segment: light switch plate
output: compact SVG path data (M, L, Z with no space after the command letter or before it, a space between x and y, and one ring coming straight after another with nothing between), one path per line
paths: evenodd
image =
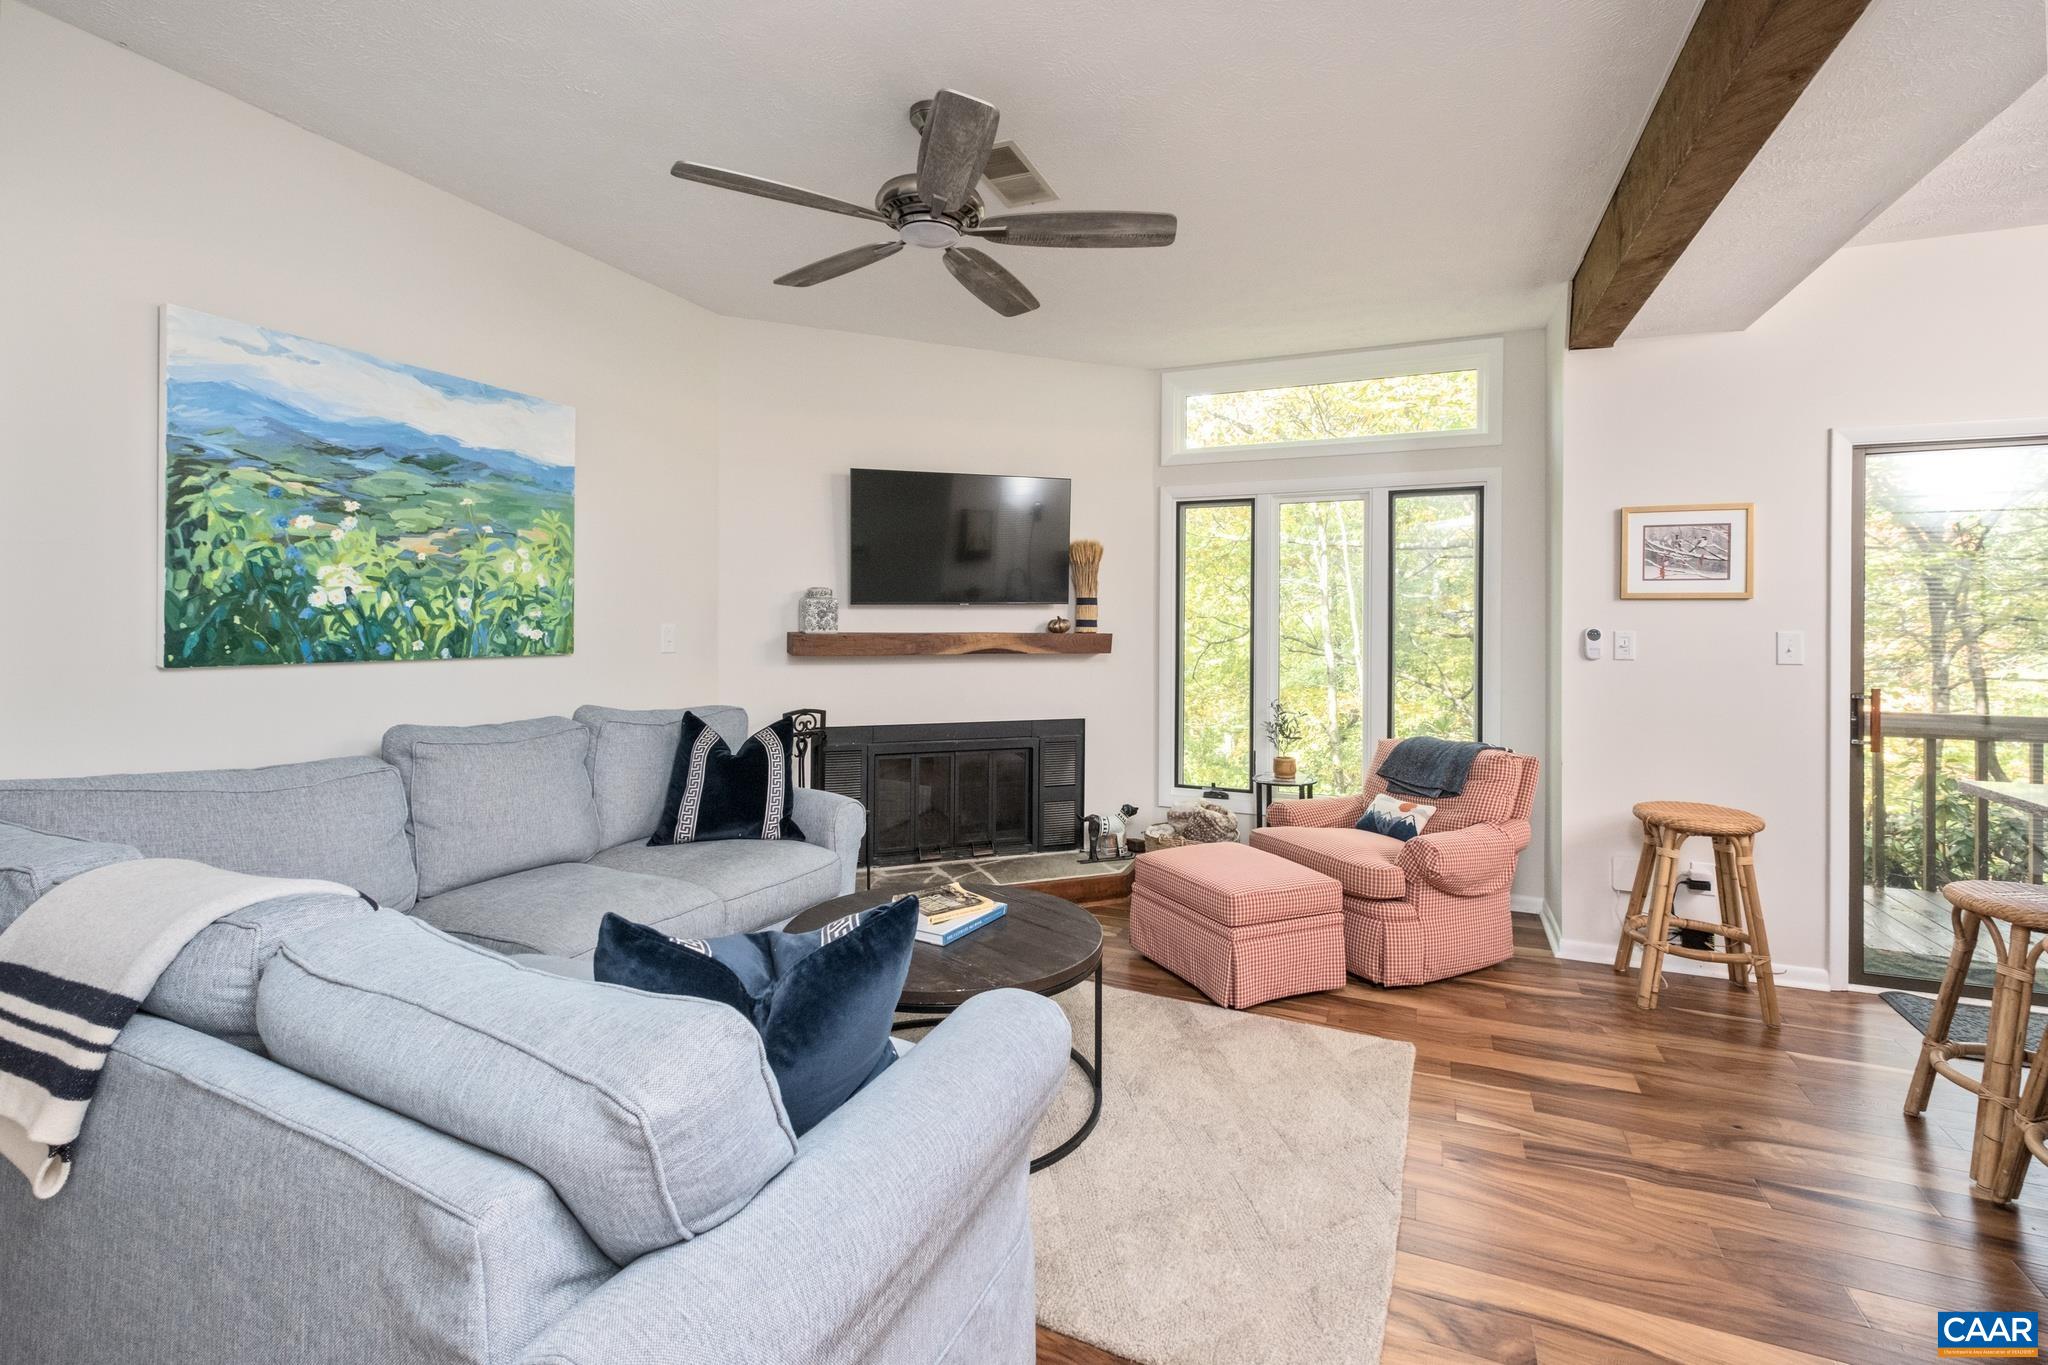
M663 654L675 654L677 647L676 638L676 626L672 624L664 624L659 628L658 651Z
M1636 632L1632 629L1617 630L1613 633L1614 659L1618 661L1634 661L1637 656Z
M1776 633L1776 663L1782 666L1796 666L1805 664L1805 644L1803 631L1793 630L1781 630Z

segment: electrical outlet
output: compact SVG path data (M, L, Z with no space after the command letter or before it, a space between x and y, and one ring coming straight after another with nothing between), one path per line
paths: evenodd
M1633 890L1636 871L1640 857L1640 852L1623 855L1615 855L1611 860L1611 887L1615 892L1627 893Z
M665 654L675 654L677 647L676 625L672 624L664 624L659 627L658 644L658 652Z
M1776 633L1776 661L1778 665L1797 666L1805 664L1805 644L1803 631L1791 630L1781 630Z
M1613 656L1616 661L1635 661L1637 657L1637 648L1636 633L1633 629L1617 630L1613 633Z

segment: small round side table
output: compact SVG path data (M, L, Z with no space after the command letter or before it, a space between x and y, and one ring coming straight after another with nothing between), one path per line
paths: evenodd
M1298 774L1292 779L1280 779L1270 772L1254 776L1255 812L1254 828L1264 827L1267 810L1273 802L1275 788L1290 788L1299 799L1313 799L1316 782L1315 777Z

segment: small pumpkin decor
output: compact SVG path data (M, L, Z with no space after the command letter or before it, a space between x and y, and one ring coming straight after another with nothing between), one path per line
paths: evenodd
M1272 761L1273 776L1280 781L1290 781L1297 776L1297 760L1291 751L1304 737L1304 713L1289 707L1277 697L1271 704L1264 729L1267 738L1275 751Z

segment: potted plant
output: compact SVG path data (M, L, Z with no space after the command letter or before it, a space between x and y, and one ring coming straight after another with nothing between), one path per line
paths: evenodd
M1291 752L1304 736L1304 713L1289 707L1277 697L1271 704L1268 718L1264 725L1264 732L1274 751L1272 770L1275 778L1284 781L1293 780L1297 771L1297 759Z

